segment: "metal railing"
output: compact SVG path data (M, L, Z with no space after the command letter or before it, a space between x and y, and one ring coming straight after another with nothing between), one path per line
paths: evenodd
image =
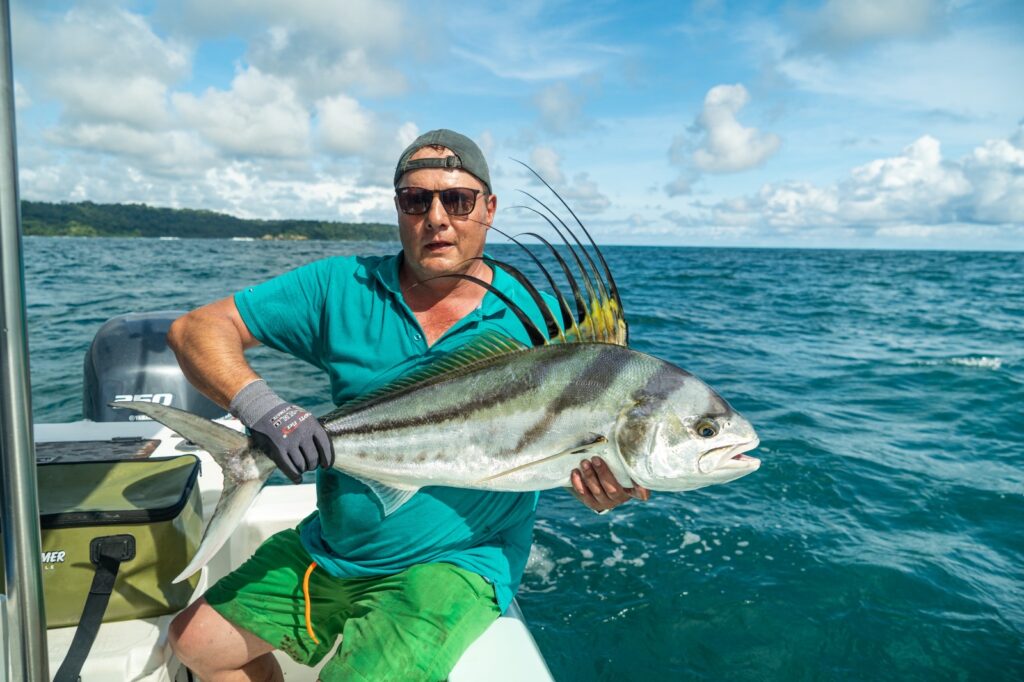
M0 0L0 326L0 458L2 477L0 520L3 530L6 611L5 636L7 648L7 674L10 681L42 682L49 679L40 556L40 535L33 436L24 286L24 271L20 222L11 33L9 0Z

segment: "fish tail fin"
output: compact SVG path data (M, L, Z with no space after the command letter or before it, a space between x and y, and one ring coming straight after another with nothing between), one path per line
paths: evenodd
M188 565L172 582L176 583L186 579L206 565L231 536L255 499L264 483L274 470L273 462L254 448L247 436L223 425L179 409L148 402L120 402L110 404L114 407L135 410L161 423L209 453L223 471L224 486L217 504L194 556Z
M207 452L222 466L229 455L251 445L248 437L241 433L221 424L189 412L157 403L133 401L109 403L112 408L127 408L145 415L169 428Z

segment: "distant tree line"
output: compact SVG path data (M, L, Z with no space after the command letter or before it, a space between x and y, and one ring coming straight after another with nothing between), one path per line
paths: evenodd
M97 204L92 202L58 203L22 201L22 224L25 235L53 236L222 238L245 237L257 239L308 239L362 241L396 241L397 226L378 223L350 223L308 220L247 220L207 210L160 208L139 204Z

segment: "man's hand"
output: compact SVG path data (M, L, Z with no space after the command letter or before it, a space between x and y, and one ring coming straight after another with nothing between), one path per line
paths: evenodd
M300 407L282 400L260 379L246 385L235 395L230 404L231 413L250 429L253 441L263 452L269 456L283 473L296 484L301 482L302 474L319 466L327 468L333 465L334 455L330 439L321 424L311 413Z
M631 499L646 501L650 498L650 491L638 485L631 488L626 488L620 485L608 467L601 458L595 457L590 460L584 460L580 468L573 471L571 475L572 491L575 497L592 510L598 513L603 513Z
M328 469L333 463L333 451L329 437L321 424L311 413L294 404L281 402L249 427L255 444L272 459L281 471L296 484L300 483L304 472L314 470L318 465Z

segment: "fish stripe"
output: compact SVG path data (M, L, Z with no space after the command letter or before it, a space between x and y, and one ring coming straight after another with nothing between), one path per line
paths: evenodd
M472 402L455 404L441 410L428 410L423 413L406 416L396 416L380 421L375 420L347 425L327 425L327 431L332 437L341 435L350 436L367 435L440 424L453 420L468 420L475 414L506 402L513 401L543 384L554 365L548 362L541 362L529 366L529 376L520 375L506 382L496 382L485 392L481 394L470 393L466 398L472 398ZM450 392L456 396L459 392L455 390Z
M679 389L679 369L667 363L659 363L657 368L642 386L635 391L631 397L635 402L648 401L655 398L659 403L666 401L670 395Z
M546 432L554 421L569 408L589 402L593 399L593 394L582 391L580 383L574 381L567 384L557 398L548 404L542 417L529 429L525 432L518 442L510 451L515 452L524 451ZM578 375L584 377L601 375L606 389L614 384L618 376L628 366L627 362L618 361L611 356L618 356L621 350L616 347L602 348ZM606 364L612 371L603 375L596 371Z

